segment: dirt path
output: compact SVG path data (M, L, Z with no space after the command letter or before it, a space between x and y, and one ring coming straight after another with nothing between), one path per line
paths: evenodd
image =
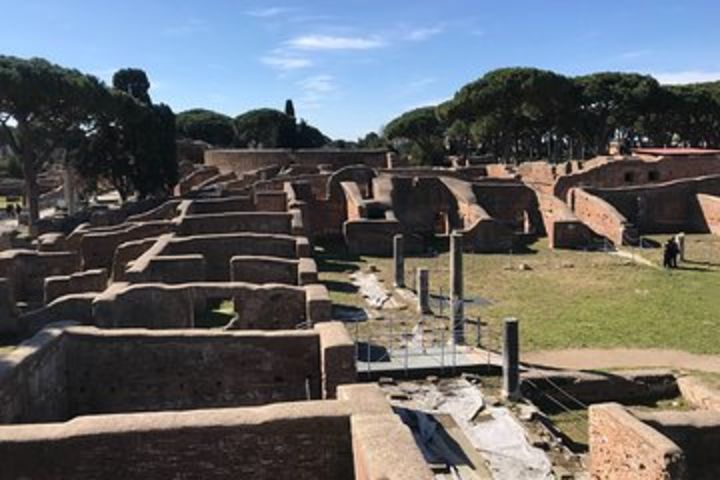
M622 368L661 367L702 371L720 373L720 355L699 355L676 350L656 349L575 349L529 352L520 357L523 362L551 367L582 370Z

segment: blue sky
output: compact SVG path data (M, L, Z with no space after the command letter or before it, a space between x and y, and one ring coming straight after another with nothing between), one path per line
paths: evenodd
M328 1L156 0L113 2L70 0L0 0L0 53L25 57L38 56L109 79L114 70L128 66L144 68L151 78L153 99L167 103L176 111L202 106L232 115L257 107L283 108L286 97L294 100L297 114L335 138L353 139L379 127L404 110L449 99L459 87L492 69L505 66L535 66L573 75L598 71L636 71L653 74L666 84L720 79L720 3L716 0L695 1L665 0L604 1L562 0L356 0Z

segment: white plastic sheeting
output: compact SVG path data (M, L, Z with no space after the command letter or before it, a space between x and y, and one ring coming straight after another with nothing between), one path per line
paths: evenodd
M552 479L552 464L543 450L533 447L528 441L523 428L505 407L484 407L484 401L480 389L463 379L444 381L439 389L435 384L419 388L411 393L413 402L429 413L437 412L450 414L475 448L487 459L494 478L502 480L541 480ZM478 411L482 411L482 419L476 419Z

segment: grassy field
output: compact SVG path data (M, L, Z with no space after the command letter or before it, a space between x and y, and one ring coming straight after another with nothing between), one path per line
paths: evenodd
M623 249L654 263L657 267L644 265L631 259L602 252L587 252L549 249L545 238L529 246L532 253L487 255L466 254L464 258L465 294L469 299L480 297L491 303L483 306L470 304L466 306L466 316L480 318L489 324L490 337L499 337L501 319L512 315L520 320L522 348L530 350L578 347L654 347L679 349L697 353L720 353L720 261L720 238L707 235L689 235L686 241L687 261L679 269L670 271L659 268L662 252L660 248ZM349 282L348 275L353 271L373 265L387 285L391 285L392 261L388 258L351 258L329 250L320 255L321 278L329 288L333 302L361 306L363 302ZM431 269L431 291L447 293L448 277L447 273L448 257L446 253L432 258L407 258L406 266L408 282L419 265ZM661 243L665 236L651 237ZM520 269L522 263L530 269Z

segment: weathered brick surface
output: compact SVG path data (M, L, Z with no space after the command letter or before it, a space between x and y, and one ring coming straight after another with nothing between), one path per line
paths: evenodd
M65 374L67 369L66 358L66 340L59 329L48 329L23 343L20 347L4 357L0 363L0 423L33 422L57 421L65 418L67 410L67 385ZM9 457L0 454L1 464L0 473L5 470Z
M100 269L88 270L74 273L70 275L62 276L53 276L45 278L44 292L44 303L47 304L59 297L67 294L91 292L102 292L107 288L108 276L106 269L102 268Z
M80 270L80 258L78 254L73 252L40 252L28 250L7 250L0 253L0 277L8 278L15 299L21 301L33 301L42 302L44 294L44 279L50 276L69 275Z
M664 435L681 448L686 459L687 471L687 478L705 480L720 478L720 459L717 454L720 443L720 412L705 410L700 411L639 411L635 414L644 422Z
M247 196L236 196L231 197L212 199L204 199L192 200L185 214L192 215L214 214L228 212L246 212L255 210L251 197Z
M170 232L175 228L173 223L169 221L156 221L146 223L128 224L119 229L111 231L90 231L84 234L80 240L80 247L82 254L84 269L106 268L111 269L115 252L118 246L126 242L143 239L147 237L153 237Z
M663 158L656 160L644 160L636 157L613 161L602 157L584 163L583 169L575 169L569 174L558 178L553 188L553 193L560 198L565 198L570 188L583 185L591 185L595 187L607 188L620 187L635 184L666 182L684 178L689 178L712 174L720 174L720 156L710 156L688 157L680 156ZM523 176L524 180L530 181L530 177Z
M233 296L234 308L238 318L229 327L235 329L259 329L264 330L293 329L306 320L306 290L302 287L274 284L265 284L265 288L248 288L238 289Z
M255 191L255 207L257 211L268 212L283 212L287 211L287 197L285 191Z
M362 164L377 168L384 166L386 161L386 150L337 150L319 149L297 150L275 149L225 150L218 149L205 151L205 165L216 167L222 172L233 172L239 175L268 166L287 166L292 164L317 166L323 164L331 164L335 169L348 165Z
M716 195L698 194L697 197L697 201L702 212L704 221L707 226L707 229L712 233L716 235L720 235L720 196Z
M631 414L623 407L618 404L599 404L590 406L589 418L590 473L593 479L622 480L681 480L686 478L686 466L683 451L669 439Z
M278 283L292 285L297 285L299 278L299 261L292 259L286 259L278 257L258 256L235 256L230 260L231 280L234 281L256 283L260 284L265 283Z
M636 230L626 217L621 214L616 208L605 200L581 188L575 188L570 191L568 195L569 202L576 216L595 233L608 239L618 246L625 244L628 237L636 237Z
M125 281L125 269L128 263L138 258L156 243L158 237L150 237L145 239L122 243L117 247L113 258L112 275L113 281Z
M242 332L163 331L159 332L135 331L101 331L88 328L70 331L70 344L67 352L68 372L68 416L102 413L256 405L305 399L308 391L312 398L320 398L321 367L318 335L312 332L280 332L276 333Z
M281 405L252 408L121 416L100 418L85 417L63 425L47 425L33 431L25 429L13 439L12 432L0 432L0 456L4 459L0 479L30 478L35 479L156 479L286 479L291 480L354 479L350 420L346 409L326 402L308 402L303 404Z
M291 215L287 213L243 212L239 213L225 213L182 216L178 229L179 234L185 236L200 235L212 233L219 234L226 233L249 232L273 234L291 234Z
M354 342L341 322L326 322L315 325L314 330L320 334L321 358L323 369L324 398L336 398L337 389L338 385L354 383L357 379Z
M538 202L549 244L551 248L580 248L589 244L592 234L589 228L584 224L580 220L569 207L565 202L554 196L537 192Z
M284 258L297 258L297 237L281 235L237 233L232 234L204 235L172 239L160 254L165 255L202 254L206 262L206 278L210 281L230 281L230 261L233 256L244 255L274 256Z

